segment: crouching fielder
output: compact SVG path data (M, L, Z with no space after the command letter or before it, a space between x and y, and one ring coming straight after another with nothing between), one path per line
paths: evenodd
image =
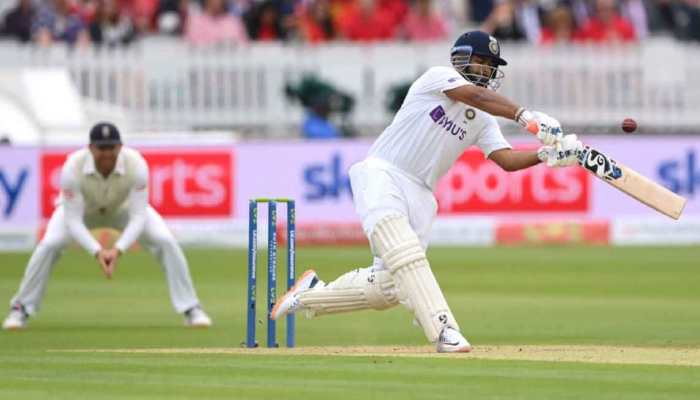
M69 155L61 171L60 187L61 191L56 208L48 223L44 237L37 246L30 259L18 291L11 301L11 310L3 325L3 329L20 329L26 327L29 316L35 314L40 306L50 274L64 247L73 239L95 257L107 278L111 278L120 257L137 239L155 256L164 270L172 303L176 311L183 314L186 326L207 327L211 325L211 320L201 308L193 286L184 254L159 214L148 205L148 167L142 156L135 150L122 146L120 135L116 127L109 123L99 123L90 130L90 147L79 150ZM107 227L122 230L121 235L112 249L105 249L93 238L88 228Z
M432 192L435 185L467 147L477 145L489 159L507 171L517 171L545 161L549 167L567 166L576 163L576 151L582 147L575 135L563 136L559 122L544 114L529 111L494 92L504 75L499 66L507 64L500 56L500 48L496 39L481 31L471 31L460 36L451 50L451 67L432 67L414 82L394 119L372 146L366 159L352 166L349 172L355 205L375 258L372 266L348 272L327 285L319 281L314 270L305 272L290 291L279 300L272 312L272 318L277 319L288 313L304 309L310 316L367 309L380 310L402 304L412 312L430 342L436 344L438 352L468 352L472 347L460 332L460 327L445 298L426 258L429 232L437 211L437 203ZM494 116L513 119L525 127L538 127L538 138L545 144L537 151L514 151L504 138Z

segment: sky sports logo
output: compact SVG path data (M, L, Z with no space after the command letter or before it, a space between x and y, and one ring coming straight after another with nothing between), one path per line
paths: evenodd
M695 197L696 193L700 192L700 162L695 149L689 148L682 156L675 159L663 161L657 166L657 173L662 183L668 188L674 192L691 198Z
M13 210L15 210L24 186L28 179L30 173L29 168L21 168L15 173L0 168L0 214L6 219L12 216Z
M445 111L442 106L436 106L429 114L432 120L446 131L460 140L463 140L466 135L466 129L462 128L458 124L447 117Z

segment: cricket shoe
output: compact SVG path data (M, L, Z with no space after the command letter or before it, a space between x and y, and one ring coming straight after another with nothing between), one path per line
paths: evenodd
M459 331L450 327L444 327L441 332L437 344L437 353L448 353L471 352L472 347Z
M297 280L292 288L277 301L270 314L270 318L273 320L277 320L288 314L293 314L298 308L300 304L299 299L299 294L321 283L315 271L310 269L304 272Z
M199 306L195 306L184 313L185 319L185 326L195 328L207 328L211 326L212 322L210 318L203 309Z
M29 316L26 312L23 305L19 304L15 304L1 326L5 330L20 330L26 328Z

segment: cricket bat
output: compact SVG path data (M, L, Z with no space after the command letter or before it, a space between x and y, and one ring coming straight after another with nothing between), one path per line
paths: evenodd
M577 154L578 164L600 179L644 204L674 219L679 219L687 200L630 168L618 163L603 153L585 145L583 150ZM540 130L536 122L532 121L527 125L527 130L534 135Z
M579 165L610 185L663 214L675 219L679 218L686 203L686 199L633 170L617 162L601 152L585 145L583 150L577 156Z

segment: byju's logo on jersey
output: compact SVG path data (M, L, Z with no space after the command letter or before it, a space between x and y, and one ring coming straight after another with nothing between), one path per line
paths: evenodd
M450 119L446 115L445 111L442 106L436 106L429 114L432 120L440 126L444 128L447 132L455 136L460 140L463 140L466 135L466 130Z

